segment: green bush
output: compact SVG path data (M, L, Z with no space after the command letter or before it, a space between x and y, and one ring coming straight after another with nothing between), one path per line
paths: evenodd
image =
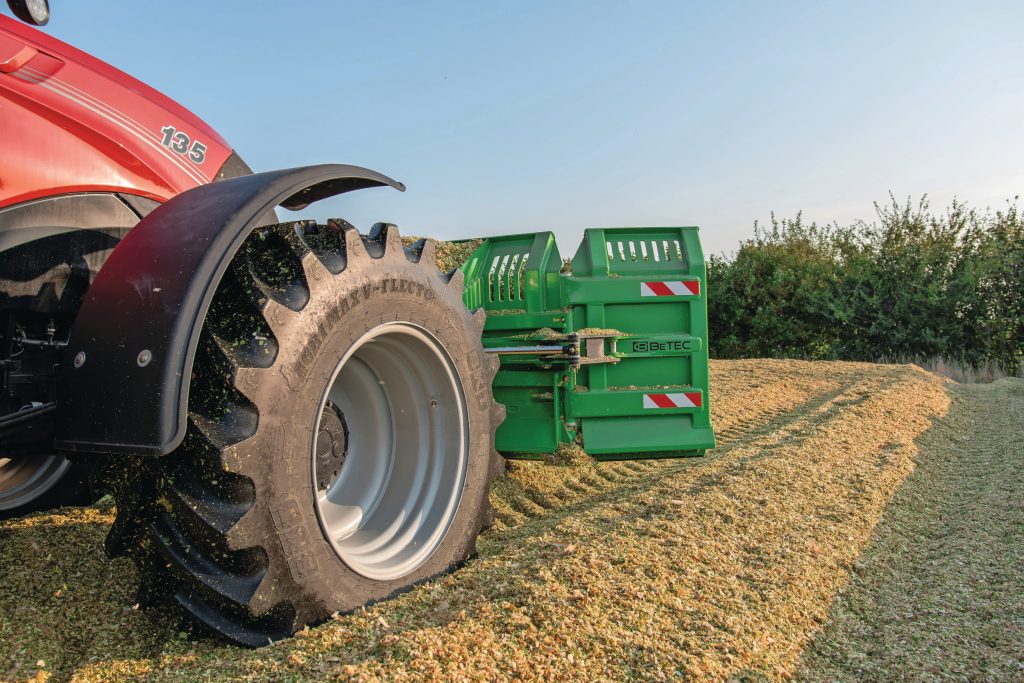
M942 214L934 214L924 198L916 206L891 199L888 205L876 205L877 220L871 223L859 222L850 226L805 224L800 213L794 219L771 218L770 226L755 225L754 238L743 241L733 256L712 256L708 263L709 317L712 355L719 358L760 357L865 360L943 357L973 366L996 363L1017 374L1024 364L1024 215L1012 201L1003 211L981 213L957 201Z

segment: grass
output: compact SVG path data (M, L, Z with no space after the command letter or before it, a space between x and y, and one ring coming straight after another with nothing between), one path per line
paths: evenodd
M959 383L973 384L994 382L1014 375L1002 364L992 361L985 361L977 365L970 365L956 360L938 357L930 358L916 358L910 361L904 360L900 362L912 362L929 371L949 378ZM1015 375L1020 378L1024 378L1024 367Z
M479 556L460 570L392 600L347 615L255 652L185 635L171 615L132 609L133 568L126 562L105 560L99 549L110 508L60 511L0 524L0 679L107 680L666 680L721 680L957 678L966 670L990 678L1019 678L1024 657L1020 610L1022 572L1019 501L1024 497L1020 414L1003 409L1013 399L1020 406L1019 381L964 388L914 367L792 361L713 361L711 405L721 447L702 460L597 463L573 450L548 463L515 462L493 488L498 523L480 538ZM940 510L951 532L933 537L940 526L893 525L894 514L924 522L930 510ZM921 544L941 550L890 561L885 554ZM930 636L900 660L901 641L920 630ZM907 581L923 572L937 602ZM908 604L919 615L918 628L900 623ZM945 596L947 613L927 612ZM850 614L878 630L851 626ZM871 645L882 637L895 637L891 644ZM969 477L957 474L970 461Z

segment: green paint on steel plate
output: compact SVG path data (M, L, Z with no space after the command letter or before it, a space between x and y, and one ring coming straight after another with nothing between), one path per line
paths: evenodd
M465 276L464 302L470 309L484 308L488 313L483 340L485 348L524 346L530 338L551 339L574 333L600 334L605 355L616 362L573 367L540 355L502 356L502 365L493 385L496 400L506 405L507 417L497 432L497 449L509 458L538 458L581 440L585 451L599 460L697 456L715 445L708 400L707 306L704 258L696 227L588 229L567 273L551 232L528 233L489 238L480 243L462 266ZM677 406L664 399L644 401L645 395L693 395L700 404Z

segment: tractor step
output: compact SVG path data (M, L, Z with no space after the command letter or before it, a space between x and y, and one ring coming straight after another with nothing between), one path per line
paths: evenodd
M708 404L707 304L704 259L696 227L589 229L571 262L562 261L552 232L543 232L486 238L463 265L465 280L464 300L469 308L483 307L488 314L483 337L485 350L502 358L494 384L495 398L506 406L507 418L496 434L497 448L505 457L535 459L575 442L597 459L633 459L700 455L715 445Z

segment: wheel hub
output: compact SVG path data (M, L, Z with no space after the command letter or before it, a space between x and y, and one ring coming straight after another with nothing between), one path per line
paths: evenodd
M348 432L343 413L334 403L328 400L321 414L316 440L316 478L318 486L318 491L326 491L339 475L346 457L348 436Z
M433 335L413 323L397 322L377 326L358 339L339 362L323 394L311 457L317 492L316 511L324 534L341 560L357 573L372 579L388 581L404 577L427 561L442 541L457 512L465 482L468 460L468 412L461 381L451 358Z

